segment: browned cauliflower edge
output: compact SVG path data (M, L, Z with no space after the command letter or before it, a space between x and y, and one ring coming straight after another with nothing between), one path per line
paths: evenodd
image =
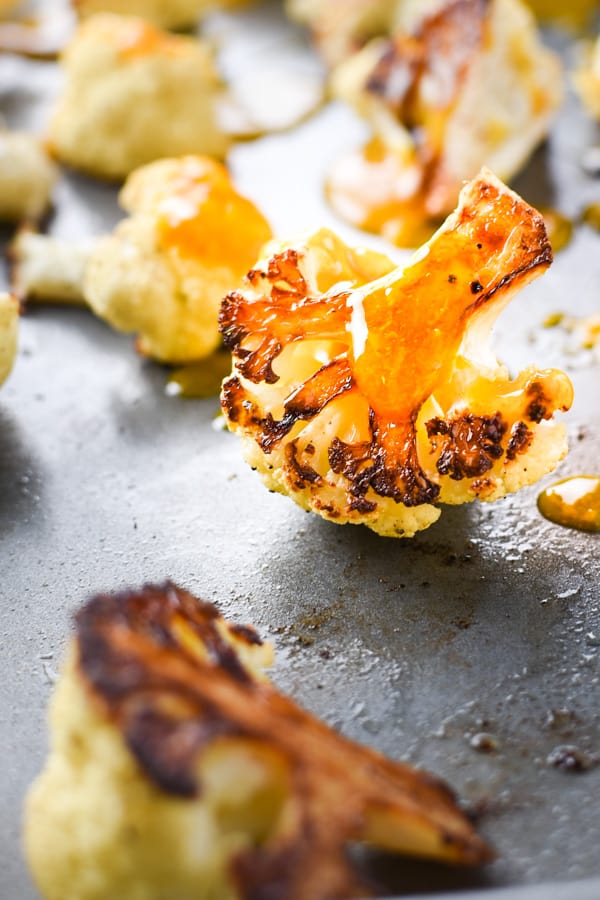
M554 411L569 409L573 391L568 377L559 370L528 368L513 379L490 351L488 340L493 322L517 290L548 268L552 255L542 217L486 170L462 189L457 209L405 269L396 269L388 259L348 248L326 229L296 242L274 244L247 277L245 289L228 294L221 309L221 329L234 361L232 376L223 383L222 407L229 428L241 437L245 458L271 489L287 494L303 507L339 523L361 523L388 536L409 536L433 523L440 515L439 504L496 499L534 482L553 468L566 452L565 427L554 421Z
M29 791L25 816L25 847L35 880L46 900L110 900L127 897L150 900L171 896L184 900L268 897L279 900L328 900L364 896L367 889L345 852L347 842L366 842L388 850L468 864L482 864L492 853L457 806L452 792L438 779L349 741L278 692L263 675L272 653L251 627L226 623L215 607L169 582L135 591L93 597L76 616L76 635L51 706L51 750L46 766Z

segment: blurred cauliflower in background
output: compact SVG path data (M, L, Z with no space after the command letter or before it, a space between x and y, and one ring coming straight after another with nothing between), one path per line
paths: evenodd
M218 313L222 297L240 282L272 234L267 221L251 202L237 193L225 168L211 159L197 156L186 156L178 159L165 159L141 168L131 175L120 194L121 203L131 216L118 224L113 233L99 240L91 251L84 269L83 294L94 312L118 329L139 334L138 346L141 352L163 362L181 363L197 360L211 353L219 345Z
M435 222L453 209L460 186L486 164L506 181L518 172L547 133L553 116L562 100L562 74L559 59L541 44L532 14L520 0L451 0L419 20L413 31L395 31L391 37L373 41L334 70L332 77L333 94L350 102L371 125L374 135L364 150L354 150L335 164L327 183L328 197L336 212L356 226L378 233L400 246L416 246L435 229ZM414 4L405 11L405 25L413 24Z
M292 900L331 900L369 895L346 850L348 843L365 842L384 849L463 864L481 864L493 855L457 805L450 789L434 777L348 741L273 688L262 671L273 655L251 627L225 623L214 606L169 583L114 595L99 595L88 602L76 616L77 633L51 706L51 750L46 766L30 789L25 812L25 848L34 878L45 900L165 900L224 900L276 896Z
M218 8L229 8L246 4L249 0L73 0L73 5L79 15L83 18L99 13L107 12L130 16L136 16L147 20L159 27L169 29L182 29L191 27L206 13Z
M600 36L595 42L587 45L583 51L583 57L573 76L576 89L583 103L590 114L600 121Z
M553 421L553 412L570 408L573 391L567 375L557 370L528 368L513 379L490 351L489 335L494 321L515 292L541 273L553 259L542 217L487 171L462 190L458 208L405 269L395 269L390 260L348 248L328 230L303 240L274 243L247 277L245 289L228 294L221 311L221 328L234 360L233 375L223 384L222 407L230 429L241 437L245 458L262 476L269 489L287 494L299 504L335 522L364 524L383 535L408 537L432 524L440 515L439 503L461 504L476 499L492 501L533 482L552 469L566 452L565 428Z
M25 222L37 222L50 208L51 195L57 176L55 167L44 150L40 140L32 134L7 130L0 128L0 220L14 223Z
M0 385L6 380L12 368L17 350L17 342L19 311L19 304L14 297L6 293L0 293Z
M218 124L216 107L220 91L220 83L208 44L191 37L168 34L142 19L105 13L93 16L81 24L62 56L66 84L49 123L49 143L55 156L63 162L97 177L119 180L141 165L160 158L188 153L199 153L220 158L224 156L229 142Z

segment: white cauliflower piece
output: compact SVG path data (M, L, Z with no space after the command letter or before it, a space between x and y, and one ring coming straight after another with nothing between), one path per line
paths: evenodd
M457 807L450 789L434 778L348 741L277 692L262 673L273 654L250 627L226 624L213 607L170 583L133 592L95 597L76 615L77 635L51 706L51 752L45 768L28 793L25 816L25 849L35 880L45 900L165 900L226 900L275 895L291 900L325 900L365 896L364 886L345 852L347 842L365 841L389 850L469 864L485 862L492 853Z
M423 19L414 34L399 33L366 46L363 51L339 66L332 76L333 93L353 104L373 127L373 138L364 151L355 151L337 163L328 180L328 198L338 213L356 225L382 234L396 244L416 246L422 238L423 224L431 234L433 222L453 209L460 186L486 164L506 181L516 174L545 135L562 98L562 74L559 59L541 44L532 14L520 0L452 0Z
M555 410L566 410L572 402L572 387L564 372L529 368L513 379L492 354L488 343L492 323L515 292L549 266L552 256L542 216L485 170L461 192L458 208L405 269L395 269L389 260L369 262L370 253L351 250L327 230L303 240L273 246L248 275L246 289L231 293L223 303L220 320L225 342L234 355L233 375L223 384L222 405L229 428L242 438L244 456L271 489L287 494L300 505L338 523L364 524L383 535L408 537L432 524L440 515L439 503L459 504L476 499L491 501L531 483L553 468L566 452L565 427L552 419Z
M240 282L271 235L270 226L251 202L237 193L224 167L210 159L196 156L178 158L162 160L137 170L127 181L120 195L121 203L132 215L117 226L112 234L100 239L93 248L85 267L83 293L94 312L119 330L139 333L139 351L164 362L181 363L197 360L211 353L219 345L218 313L222 297Z
M22 300L37 302L51 302L84 305L83 286L84 272L92 244L77 244L34 232L28 228L23 228L18 233L10 246L9 253L11 264L11 291Z
M147 20L159 27L169 29L182 29L193 26L205 13L215 9L224 7L229 8L243 4L246 0L73 0L73 4L78 13L83 19L95 14L107 12L139 17Z
M65 88L52 117L49 132L49 142L53 152L61 161L96 176L108 179L122 179L137 167L156 159L188 153L200 153L222 158L229 142L218 124L216 108L220 87L209 46L195 38L167 34L142 19L105 13L91 17L80 25L62 57L65 74Z
M0 292L0 384L4 383L12 368L17 350L17 343L19 312L19 305L17 300L9 294Z
M370 39L376 36L388 33L398 5L398 0L286 0L285 5L286 11L293 20L309 27L315 42L321 54L329 65L334 65L356 52Z
M0 219L7 222L37 221L46 213L50 205L52 190L57 176L56 169L44 150L39 139L31 134L0 129Z

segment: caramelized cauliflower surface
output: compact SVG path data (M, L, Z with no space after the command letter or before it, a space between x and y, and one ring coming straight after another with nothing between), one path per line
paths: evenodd
M12 368L17 350L17 342L19 311L18 301L8 293L0 293L0 385L6 380Z
M129 177L119 198L130 215L117 226L113 233L99 240L90 253L84 270L83 293L94 312L119 330L138 333L140 351L163 362L190 362L209 355L219 344L218 313L222 297L240 282L271 235L268 223L252 203L237 193L225 168L211 159L195 156L157 161L138 170Z
M116 180L124 178L134 169L159 158L190 153L200 153L221 158L225 153L229 142L218 125L216 107L221 88L208 45L194 38L167 34L141 18L104 14L93 16L81 23L62 56L66 85L50 122L49 142L55 156L63 162L96 176Z
M43 149L41 143L34 135L0 129L0 220L17 223L25 221L34 222L42 218L50 206L51 194L56 178L55 167Z
M76 637L51 707L51 752L45 768L32 787L26 803L25 836L27 855L37 884L46 900L112 900L116 898L197 900L269 897L273 900L326 900L364 896L366 889L344 850L348 841L366 841L384 849L473 865L486 861L492 854L457 807L450 789L433 777L347 740L278 692L262 673L272 655L251 627L226 624L214 607L169 583L132 592L94 597L76 616Z
M327 194L336 212L355 225L383 235L398 245L415 246L436 227L434 223L453 209L460 186L485 164L507 181L521 168L547 132L553 115L562 99L562 79L559 59L541 45L532 14L520 0L452 0L423 18L414 34L398 32L392 38L375 41L337 68L332 79L334 93L354 106L371 124L374 135L365 149L354 151L336 164L328 179Z
M458 208L405 269L395 269L390 261L348 249L332 234L324 230L303 241L275 246L247 276L246 289L228 294L220 312L225 343L233 352L234 370L222 388L222 406L229 428L242 438L244 456L271 489L287 494L303 507L339 523L361 523L386 536L410 536L432 524L440 515L439 503L461 504L476 498L491 501L531 483L553 468L566 452L564 427L553 421L553 412L570 408L573 390L565 373L529 367L513 380L491 352L487 341L493 322L517 290L547 269L552 257L542 217L486 170L461 191Z
M181 29L193 26L206 12L217 8L238 6L246 0L196 0L73 0L73 5L80 16L86 18L94 14L107 12L140 17L159 27L169 29Z

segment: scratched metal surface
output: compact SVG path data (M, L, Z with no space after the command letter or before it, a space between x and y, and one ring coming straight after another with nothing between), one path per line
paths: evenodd
M19 848L20 814L25 789L42 765L46 747L45 708L75 609L93 592L169 577L216 603L229 616L253 623L276 643L278 658L273 675L280 687L349 736L439 773L481 814L480 829L498 850L498 862L475 874L373 856L367 863L391 895L469 896L474 900L591 900L600 896L600 766L578 775L554 768L546 761L558 745L573 744L590 757L600 757L599 675L600 617L598 537L553 526L537 514L537 486L499 503L445 510L438 524L410 541L385 540L360 527L339 527L304 513L285 498L269 494L240 458L236 439L214 427L217 400L185 401L165 395L165 369L136 357L130 338L117 334L83 310L32 309L21 322L19 355L13 374L0 393L0 797L0 898L30 900L35 897ZM549 312L582 315L599 309L600 235L580 226L571 245L559 254L551 271L514 301L496 328L495 348L514 370L530 362L565 367L575 383L576 399L568 420L572 450L555 477L599 471L600 431L598 359L573 347L565 331L541 327ZM322 173L347 144L361 139L362 127L343 107L329 106L293 132L238 146L230 160L239 185L260 203L280 234L322 224L338 225L321 200ZM571 97L554 129L549 146L538 153L516 185L530 201L553 205L571 217L600 195L600 185L580 168L581 150L597 137ZM118 219L115 190L74 175L62 177L50 230L72 238L98 233ZM0 59L0 105L10 123L41 126L59 79L53 66ZM470 738L483 731L493 734L498 750L484 755L473 749ZM243 18L249 37L265 34L260 11ZM365 238L339 225L343 235L360 242Z

